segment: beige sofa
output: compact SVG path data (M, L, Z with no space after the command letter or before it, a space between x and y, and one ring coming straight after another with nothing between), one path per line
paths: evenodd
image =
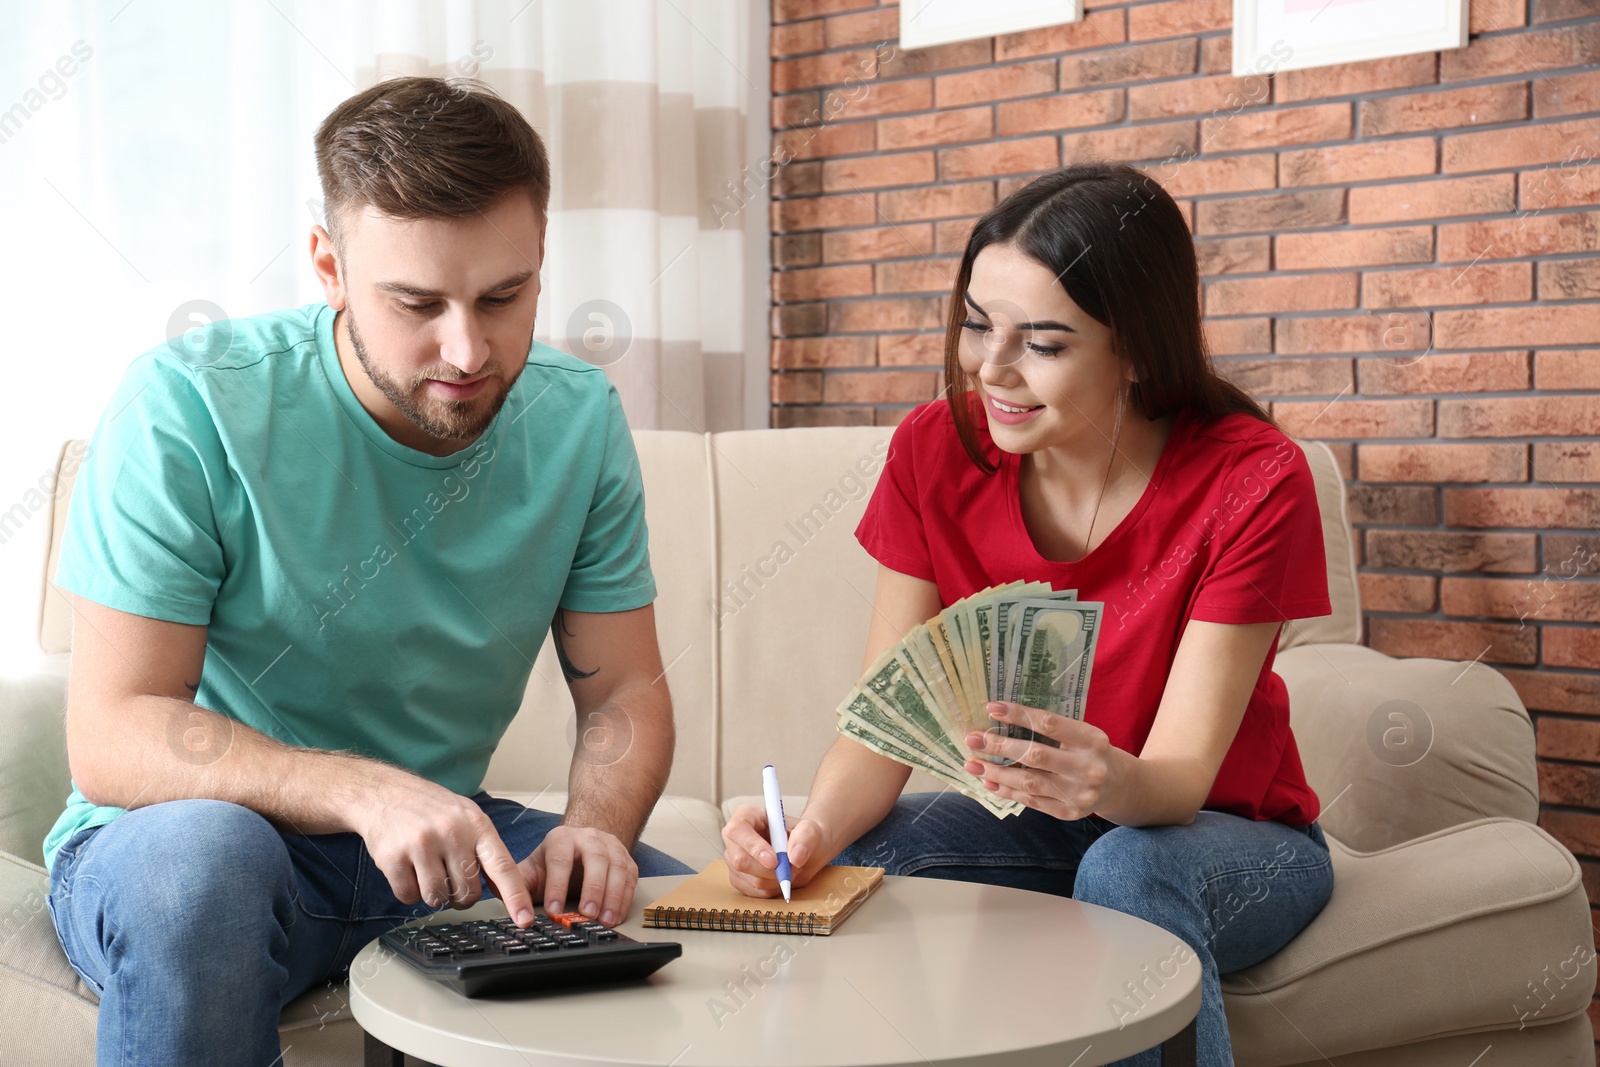
M1491 668L1436 660L1395 660L1357 645L1360 618L1343 488L1330 451L1308 443L1319 486L1335 614L1286 626L1277 667L1292 692L1294 724L1309 775L1323 802L1338 884L1326 911L1278 956L1225 979L1228 1012L1241 1067L1331 1063L1341 1067L1575 1067L1595 1062L1587 1008L1596 976L1587 903L1574 857L1538 827L1532 725L1512 688ZM723 433L638 433L659 597L660 640L676 711L679 744L672 777L643 838L697 867L719 854L722 808L757 790L761 764L779 762L792 788L801 789L834 736L832 711L860 668L875 567L851 536L880 465L888 429L841 428ZM41 842L70 789L61 723L71 614L63 592L42 583L39 632L47 664L36 674L0 684L0 1064L61 1066L92 1063L97 1001L65 962L45 908ZM549 810L561 811L573 733L572 708L547 641L520 713L490 768L485 788ZM339 987L311 991L285 1010L286 1065L360 1063L360 1036ZM52 517L49 572L69 490L65 469Z

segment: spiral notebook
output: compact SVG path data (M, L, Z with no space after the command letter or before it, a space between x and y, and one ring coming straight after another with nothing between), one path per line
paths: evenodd
M823 868L806 886L793 890L790 903L780 897L766 900L745 896L731 886L725 861L717 860L658 900L643 909L642 925L648 927L755 932L830 934L881 885L885 869L876 867L830 866Z

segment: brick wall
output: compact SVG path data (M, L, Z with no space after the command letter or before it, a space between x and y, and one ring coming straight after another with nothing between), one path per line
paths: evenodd
M773 158L784 163L773 185L772 421L775 426L895 422L911 405L938 395L942 315L957 257L974 217L1036 173L1092 156L1140 162L1180 202L1197 237L1208 338L1221 369L1265 400L1291 435L1329 441L1349 477L1369 644L1393 655L1487 661L1509 677L1536 718L1544 826L1582 858L1592 904L1600 900L1600 443L1600 141L1600 5L1591 0L1473 0L1468 48L1244 80L1229 76L1231 0L1089 1L1083 23L914 51L897 49L897 9L867 0L773 0Z

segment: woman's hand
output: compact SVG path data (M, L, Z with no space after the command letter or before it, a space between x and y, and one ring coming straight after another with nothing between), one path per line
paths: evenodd
M726 848L724 857L729 869L730 883L744 895L767 898L781 896L781 891L776 874L777 857L768 837L768 819L764 806L745 804L737 808L721 832ZM826 851L824 829L813 819L804 817L790 821L787 840L792 888L797 889L807 884L832 856Z
M996 722L1022 726L1057 743L1059 747L1026 739L1005 737L995 733L969 733L964 740L969 749L1018 761L1016 766L1001 766L984 760L968 759L964 770L983 779L987 790L1064 820L1079 820L1093 813L1115 786L1112 747L1105 732L1082 721L1009 702L991 702L986 705L989 714Z

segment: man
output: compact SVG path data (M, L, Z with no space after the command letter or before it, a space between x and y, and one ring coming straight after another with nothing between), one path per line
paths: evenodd
M313 227L309 251L327 303L213 325L196 343L161 346L134 361L101 421L72 499L56 582L77 595L66 727L74 791L44 846L52 878L49 905L69 960L100 997L99 1063L268 1065L277 1061L279 1008L306 990L343 977L356 951L392 926L494 892L523 926L535 901L617 923L628 911L637 877L689 870L636 840L671 767L674 725L655 633L639 466L615 391L596 367L532 341L550 183L543 143L511 105L479 86L408 77L383 82L341 104L315 134L328 228ZM601 742L574 754L565 816L547 815L479 791L490 756L517 710L545 632L553 632L585 737Z

